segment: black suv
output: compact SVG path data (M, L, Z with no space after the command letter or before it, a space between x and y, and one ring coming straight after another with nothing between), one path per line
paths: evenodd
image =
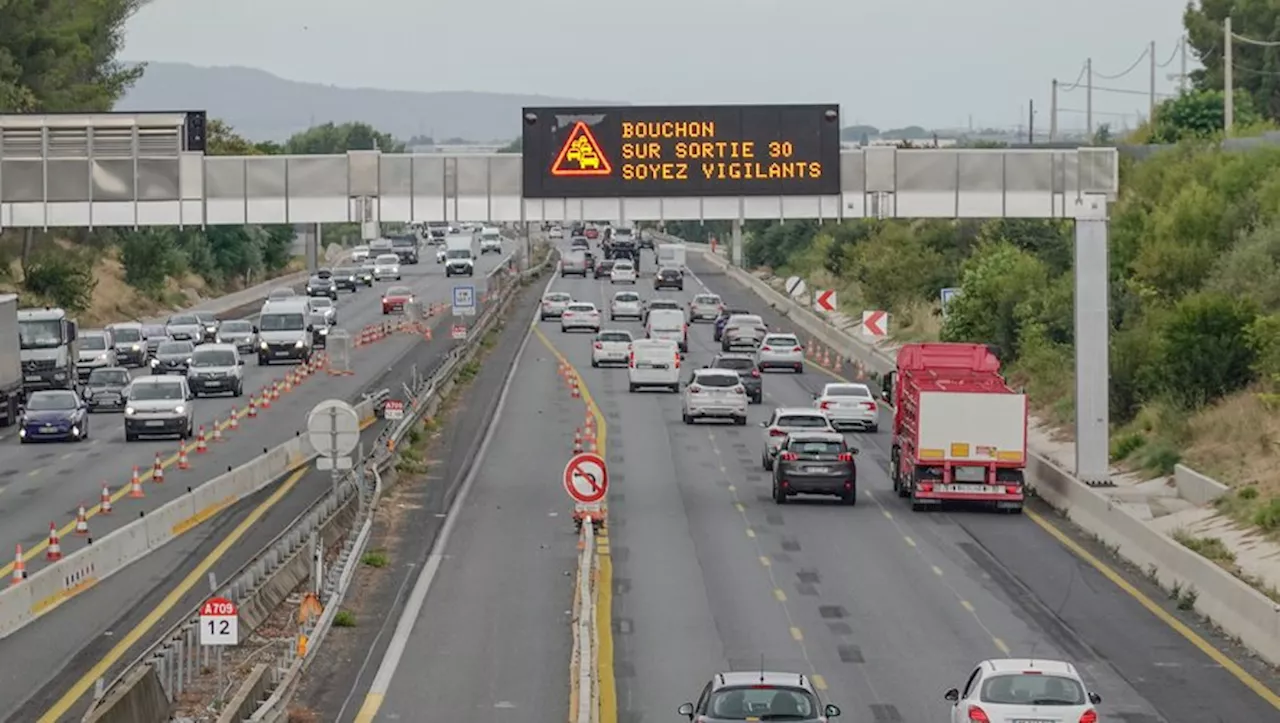
M351 267L334 268L333 275L333 279L336 287L340 290L348 290L354 292L358 291L361 281L359 268Z
M307 295L311 297L328 297L336 301L338 297L338 292L337 285L333 277L332 271L325 269L321 269L308 280L305 289Z
M672 288L683 291L683 275L680 270L672 268L663 268L658 270L654 277L654 290L660 290L666 288Z
M399 257L401 264L410 265L415 265L419 263L418 242L416 235L408 235L406 236L397 236L391 238L391 251Z
M715 356L707 368L727 369L738 372L750 402L754 404L762 403L763 393L761 372L753 356L740 353L723 353Z

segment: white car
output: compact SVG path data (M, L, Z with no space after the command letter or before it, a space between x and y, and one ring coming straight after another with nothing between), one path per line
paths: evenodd
M698 369L686 385L683 398L682 419L687 425L704 418L731 419L737 426L746 426L748 399L745 388L737 372L731 369Z
M689 305L689 319L692 324L701 320L714 321L719 315L723 307L723 302L720 296L714 294L702 293L696 295Z
M612 284L623 283L636 284L637 276L634 264L630 261L626 260L617 260L613 266L610 278Z
M878 431L879 407L869 387L865 384L851 383L830 383L825 385L821 394L815 395L815 406L825 414L834 428L839 429L850 427L864 429L873 433Z
M573 330L588 330L599 333L601 326L601 314L591 302L571 302L561 315L561 331L566 332Z
M596 334L592 350L592 366L597 368L607 364L628 364L630 355L633 338L629 331L622 330L603 330Z
M994 659L980 662L972 672L963 689L950 688L943 697L952 704L949 719L950 723L969 723L973 721L987 721L991 723L1030 722L1096 723L1099 719L1095 707L1101 703L1101 697L1087 688L1075 667L1067 662L1039 659Z
M364 245L352 247L351 254L351 260L356 263L364 261L370 254L369 246Z
M373 272L374 280L379 281L391 279L397 280L401 280L402 276L399 261L399 257L395 254L382 254L376 257Z
M445 248L442 246L436 250L435 256L437 264L444 264L447 259L447 252Z
M660 339L637 339L632 343L629 361L628 382L628 391L633 393L647 387L660 387L674 393L679 391L681 362L679 349L675 341Z
M552 318L561 318L564 312L572 301L572 296L564 292L549 292L543 296L541 306L539 318L542 321Z
M782 407L774 410L769 420L760 424L764 431L761 461L764 470L772 471L774 460L783 442L790 433L796 431L823 431L838 433L822 411L811 408L792 408Z
M803 373L805 359L803 346L794 334L770 333L765 335L757 351L757 366L762 372L771 369L790 369L797 373Z
M610 305L610 317L611 321L623 318L641 320L644 313L643 302L639 294L633 291L621 291L615 293Z
M555 226L550 229L549 234L549 238L560 239L564 237L564 232L562 228L558 226Z
M501 254L503 250L501 231L497 228L492 227L488 227L481 230L480 247L480 254L493 253Z

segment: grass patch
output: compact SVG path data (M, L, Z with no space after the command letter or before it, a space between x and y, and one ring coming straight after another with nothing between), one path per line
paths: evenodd
M1258 578L1248 574L1238 565L1236 555L1221 539L1214 537L1196 537L1183 530L1176 530L1172 535L1173 539L1187 548L1214 563L1274 601L1280 604L1280 591ZM1183 602L1190 594L1192 607L1195 597L1194 590L1181 591L1175 590L1174 598L1178 599L1180 609L1190 609L1183 607Z
M480 371L481 365L478 360L471 360L462 366L455 375L455 382L458 384L467 384L474 380Z
M361 560L364 565L375 568L381 568L386 567L389 563L389 559L385 550L378 549L367 552L362 556Z
M943 321L940 305L918 301L913 301L900 309L890 312L891 331L894 339L903 343L939 341Z
M343 609L337 612L333 621L333 626L341 628L352 628L356 626L356 616L352 611Z

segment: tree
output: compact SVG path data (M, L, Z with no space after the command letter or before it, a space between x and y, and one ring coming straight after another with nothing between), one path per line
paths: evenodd
M1232 19L1234 33L1252 39L1267 42L1280 42L1280 6L1270 0L1201 0L1200 4L1188 3L1183 19L1188 35L1189 44L1204 67L1191 75L1197 90L1220 91L1224 88L1223 62L1224 22L1229 15ZM1236 42L1233 46L1234 65L1244 70L1234 73L1234 84L1253 98L1262 115L1269 120L1280 120L1280 48Z
M368 124L356 122L338 125L327 123L295 134L286 141L283 147L285 152L291 154L340 154L352 150L379 150L385 153L399 153L405 151L405 145L388 134L378 131Z
M1221 89L1191 91L1163 101L1157 108L1153 122L1150 126L1148 143L1172 144L1184 139L1197 138L1208 138L1222 132L1225 127L1225 94ZM1235 124L1239 126L1250 126L1259 122L1262 118L1254 106L1252 97L1246 93L1237 91L1235 95Z

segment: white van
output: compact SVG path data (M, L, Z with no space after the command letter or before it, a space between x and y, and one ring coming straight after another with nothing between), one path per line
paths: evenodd
M644 387L663 387L673 393L680 393L680 351L675 341L664 339L636 339L631 344L631 352L629 360L629 391L633 393Z
M646 326L646 334L648 338L670 340L676 342L680 351L688 352L687 323L684 311L680 309L650 309Z

